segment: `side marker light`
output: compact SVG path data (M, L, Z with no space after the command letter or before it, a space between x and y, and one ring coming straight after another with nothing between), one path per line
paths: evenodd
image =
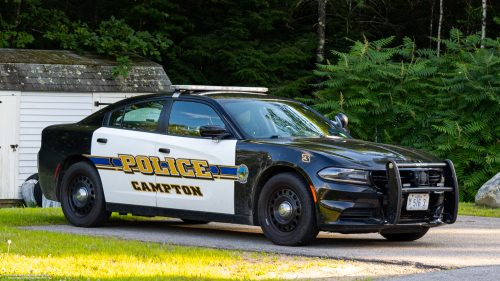
M314 188L311 184L310 186L313 196L315 204L317 201L316 193Z
M57 178L58 171L60 167L60 164L58 164L55 171L54 178Z

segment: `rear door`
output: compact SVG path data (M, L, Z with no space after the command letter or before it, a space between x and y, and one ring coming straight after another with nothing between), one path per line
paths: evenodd
M159 191L157 195L157 207L185 210L200 211L216 213L234 214L234 189L237 169L235 165L236 139L232 138L225 139L215 142L210 138L202 138L199 133L200 127L204 125L217 125L226 126L219 114L210 104L206 103L174 99L171 104L171 110L168 117L168 125L165 129L166 133L159 136L156 141L155 148L155 157L152 161L154 167L164 167L156 170L156 182L163 187L163 191Z
M102 182L106 201L110 203L116 203L145 206L156 206L156 195L154 170L148 157L154 154L156 141L159 136L158 131L160 118L165 107L166 99L157 101L139 102L125 107L116 109L110 114L108 126L97 130L93 133L91 159L97 166Z

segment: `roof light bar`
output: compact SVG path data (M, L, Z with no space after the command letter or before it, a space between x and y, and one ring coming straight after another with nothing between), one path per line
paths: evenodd
M215 86L193 85L171 85L171 90L174 91L192 90L193 91L222 91L243 92L259 92L263 93L268 92L268 88L258 87L236 87L230 86L232 87L220 86Z

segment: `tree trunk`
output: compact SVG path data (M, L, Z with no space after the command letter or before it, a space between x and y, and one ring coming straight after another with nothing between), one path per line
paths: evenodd
M317 28L318 40L317 55L316 62L321 64L324 60L324 51L325 39L326 17L326 4L328 0L318 0L318 23Z
M433 27L434 14L434 10L435 0L432 0L431 16L430 23L430 36L431 38L432 37ZM432 40L430 37L430 42L429 48L432 49Z
M440 50L441 30L442 26L443 8L443 0L440 0L440 13L438 27L438 34L437 51L437 55L439 58L440 54Z
M487 5L486 5L487 0L482 0L482 7L483 11L482 16L483 14L482 23L482 28L481 43L481 47L483 50L484 46L484 40L486 36L486 25Z
M318 40L316 63L320 64L324 62L324 57L325 52L324 50L325 42L326 16L326 5L328 0L318 0L318 24L317 28ZM317 82L317 84L323 83L323 79L320 77L318 77ZM321 86L318 86L318 90L321 89Z
M346 36L348 39L349 35L349 28L350 22L351 8L352 0L348 0L348 12L346 24Z
M467 16L467 36L471 35L470 34L470 29L471 13L471 3L472 5L471 1L473 0L469 0L467 4L468 4L467 11L468 15Z

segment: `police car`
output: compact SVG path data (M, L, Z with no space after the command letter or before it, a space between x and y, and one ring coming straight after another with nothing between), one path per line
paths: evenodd
M180 85L172 87L172 92L130 98L111 105L74 124L57 125L44 128L38 163L40 182L43 193L48 199L61 202L64 214L70 223L76 226L87 227L103 225L113 213L180 218L186 223L225 222L260 226L268 239L279 245L303 245L312 242L320 230L343 233L364 233L377 232L391 241L411 241L423 237L429 228L454 223L457 217L458 203L458 186L453 163L415 149L353 139L345 129L348 119L341 113L332 122L307 106L294 100L268 95L266 88L200 86Z

